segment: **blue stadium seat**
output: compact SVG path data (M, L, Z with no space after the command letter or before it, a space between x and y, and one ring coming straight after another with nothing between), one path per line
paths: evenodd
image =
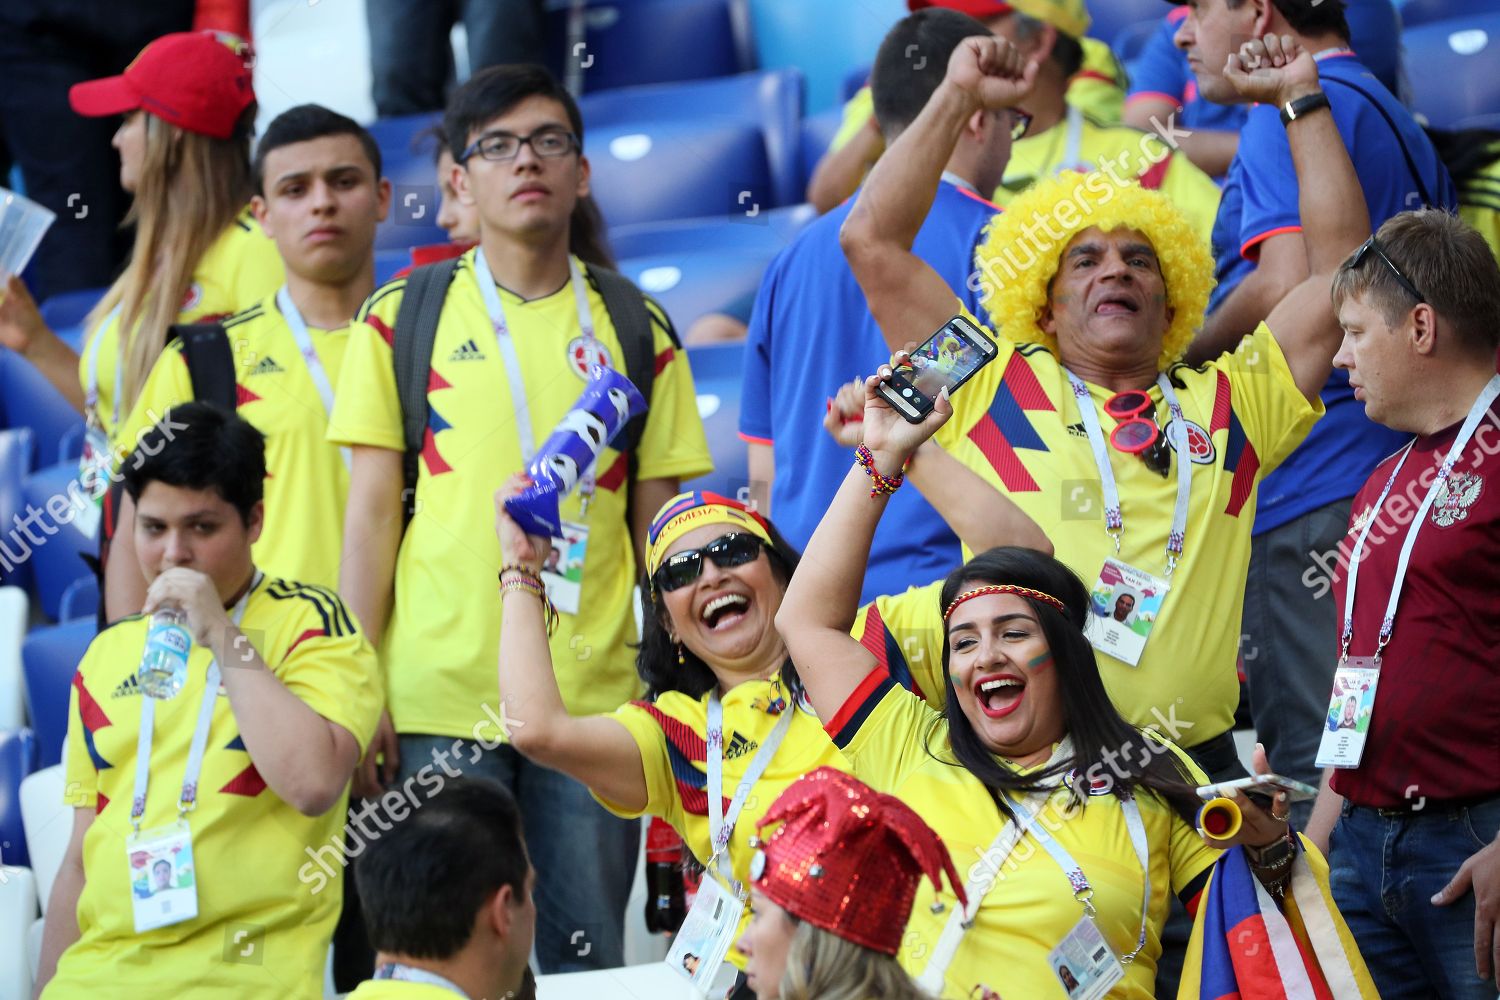
M380 224L376 235L375 250L406 248L444 241L447 235L436 224L439 200L436 184L433 146L415 142L420 132L440 122L440 116L430 113L378 120L367 127L381 150L383 171L393 186L391 210L385 222Z
M90 288L55 294L40 304L39 309L42 318L53 331L82 324L87 314L109 289L106 288Z
M23 559L20 547L10 534L15 524L15 517L24 511L23 482L32 465L32 432L28 427L0 430L0 585L27 588L31 579L31 566L29 558Z
M660 303L679 331L686 331L699 317L722 309L747 295L754 294L775 251L755 250L721 250L704 252L659 255L620 261L620 270Z
M687 349L693 373L699 407L715 470L712 474L684 483L683 490L710 490L726 496L747 499L749 476L746 444L738 435L743 373L744 344L735 343L708 345Z
M9 866L30 867L30 859L26 845L20 807L20 787L22 780L37 769L38 754L37 739L31 729L23 729L0 732L0 863Z
M1159 21L1143 21L1125 27L1118 31L1110 44L1115 56L1123 65L1139 57L1151 37L1158 29Z
M803 200L798 159L800 139L799 124L803 113L805 83L798 70L779 70L706 80L649 86L585 95L579 102L585 126L585 150L593 163L599 159L604 148L598 140L600 130L640 123L689 123L705 133L728 124L753 125L764 135L763 158L768 165L772 186L769 200L762 200L763 206L795 204ZM622 196L595 185L595 197ZM702 213L678 213L674 217Z
M64 593L70 584L93 573L82 554L95 555L99 549L97 539L85 536L71 518L71 511L54 517L51 511L64 509L71 494L69 487L76 479L78 469L76 463L60 463L32 473L23 482L23 499L26 504L43 512L37 519L31 533L43 539L43 544L34 545L31 559L35 594L44 613L53 620L58 619Z
M569 12L574 0L548 0L547 9L548 64L563 79L572 68L581 71L582 90L588 93L614 88L728 75L751 69L755 63L750 43L746 0L588 0L584 9L581 37L570 32Z
M870 82L872 66L867 64L855 68L845 75L840 88L840 102L847 102L861 89Z
M67 621L84 617L96 617L100 603L99 582L97 576L91 573L89 575L75 580L66 588L61 596L58 617L58 621Z
M842 88L849 74L871 64L889 28L908 13L906 0L861 0L857 3L835 2L828 0L750 0L752 29L758 65L763 68L797 67L806 75L807 109L812 114L840 104Z
M752 125L727 123L653 122L596 129L589 134L592 192L608 225L620 225L744 212L749 217L776 204L771 194L771 179L760 132Z
M1118 36L1124 31L1141 22L1159 23L1168 11L1161 0L1088 0L1087 5L1092 21L1088 34L1113 47Z
M1419 70L1410 74L1413 107L1434 127L1449 128L1466 119L1500 112L1500 73L1496 70L1500 56L1500 12L1476 15L1468 15L1418 26L1403 32L1407 65Z
M91 617L35 629L29 633L21 648L28 714L36 733L39 753L38 767L48 767L60 762L68 723L69 688L79 662L96 633L95 622Z
M819 161L827 151L842 125L843 117L842 109L832 109L804 119L801 130L801 156L802 185L805 192Z
M1500 0L1396 0L1403 25L1408 28L1437 21L1462 18L1474 14L1500 12Z
M720 250L760 250L774 254L787 246L806 225L816 218L816 212L809 204L763 210L753 218L740 214L699 219L684 219L617 227L610 230L608 235L611 248L619 260L665 254L681 254Z
M31 466L35 466L53 461L58 453L60 443L71 430L83 423L83 418L35 367L14 353L0 349L0 426L15 427L25 426L33 429Z
M1405 98L1405 86L1401 78L1403 65L1401 31L1402 22L1393 0L1346 0L1346 17L1350 28L1351 48L1358 54L1359 58L1392 93Z

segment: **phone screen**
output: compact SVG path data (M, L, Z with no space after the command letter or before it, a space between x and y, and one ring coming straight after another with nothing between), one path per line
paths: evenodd
M922 396L930 400L946 387L950 393L978 369L988 359L978 346L949 327L945 327L910 355L910 362L896 367L893 372L904 379Z

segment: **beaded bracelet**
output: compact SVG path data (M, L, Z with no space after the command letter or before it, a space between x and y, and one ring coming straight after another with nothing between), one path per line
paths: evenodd
M541 578L524 566L514 565L507 565L501 568L499 576L499 588L502 596L509 592L519 592L528 593L538 598L543 607L547 634L549 638L554 635L560 622L560 616L555 606L547 596L545 585Z
M884 476L875 467L874 456L868 447L862 443L856 448L856 462L872 478L871 499L894 494L904 482L904 470L893 477Z

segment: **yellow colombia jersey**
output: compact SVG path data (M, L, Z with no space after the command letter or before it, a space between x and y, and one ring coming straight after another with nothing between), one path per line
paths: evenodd
M1243 597L1258 483L1300 443L1324 409L1303 397L1269 328L1263 324L1234 351L1197 370L1177 365L1170 371L1186 419L1193 474L1184 550L1137 668L1100 651L1096 654L1106 688L1118 710L1132 725L1160 727L1181 746L1193 746L1230 729L1238 698L1236 671ZM1170 476L1159 475L1137 457L1107 448L1121 499L1124 527L1119 553L1106 532L1099 475L1065 371L1053 355L1040 345L1016 345L1001 337L998 356L952 397L955 413L936 436L943 447L1004 492L1049 535L1057 557L1092 589L1107 558L1114 558L1159 577L1165 576L1166 547L1177 491L1175 451ZM1090 397L1106 435L1116 422L1101 408L1112 392L1090 384ZM1158 386L1149 390L1162 428L1170 422ZM939 617L924 634L942 638Z
M1066 96L1067 103L1100 122L1115 123L1121 121L1125 98L1126 77L1122 68L1107 45L1086 37L1082 42L1085 52L1083 67L1071 80ZM873 92L868 82L846 102L840 127L830 145L830 151L842 148L865 126L873 115Z
M1489 146L1489 154L1497 158L1459 182L1459 214L1462 219L1484 236L1497 260L1500 260L1500 141Z
M707 695L696 699L669 691L652 703L634 702L620 707L613 716L628 728L640 751L648 790L646 809L638 811L625 810L600 798L601 805L628 819L647 814L664 817L677 831L697 859L706 864L711 853L707 805ZM746 801L728 844L734 878L747 885L750 860L754 852L747 839L756 833L756 824L787 786L816 767L829 766L846 771L850 768L808 705L788 709L796 712L779 749ZM724 797L730 799L757 752L780 718L767 710L785 689L769 680L742 682L723 696L724 728ZM730 952L731 961L743 968L745 958L736 945Z
M837 745L843 748L857 777L879 791L896 795L918 812L942 838L962 879L998 869L998 876L947 970L942 997L957 1000L999 995L1037 1000L1068 1000L1047 957L1084 915L1072 898L1066 873L1029 835L1005 862L993 863L985 857L1005 822L985 786L953 758L947 720L917 697L900 688L877 667L827 726ZM1134 951L1140 926L1143 877L1117 797L1107 794L1089 796L1081 814L1047 824L1048 831L1080 865L1092 885L1099 929L1119 956ZM1168 915L1169 891L1193 906L1219 853L1207 847L1191 825L1152 794L1137 796L1147 835L1151 883L1150 924L1146 946L1109 997L1142 1000L1152 997L1160 941L1158 931ZM898 959L914 977L923 972L957 898L948 887L935 899L945 906L934 914L935 891L930 881L921 881ZM1173 753L1198 784L1208 781L1181 751L1153 739L1152 752ZM1063 788L1051 801L1062 807L1068 793Z
M1144 188L1162 191L1186 216L1205 241L1210 240L1221 194L1217 184L1186 157L1175 152L1155 135L1124 125L1106 125L1074 107L1063 120L1041 134L1031 135L1015 144L1000 188L995 192L994 201L1003 207L1035 181L1073 168L1084 172L1103 170L1122 180L1137 179Z
M284 281L284 267L274 242L265 234L247 209L228 227L203 255L193 273L193 279L177 321L185 323L226 317L274 293ZM100 338L97 369L99 382L98 413L102 428L116 449L125 439L118 434L114 387L119 358L118 319L111 315L89 339ZM88 346L80 355L80 381L88 391ZM124 420L126 413L120 412L117 419Z
M940 604L942 580L920 587L913 587L900 594L880 596L859 609L851 632L900 686L918 695L934 707L941 709L945 701L945 675L941 655L945 639Z
M47 997L150 996L168 982L176 995L321 999L325 958L343 895L338 873L317 893L298 879L307 851L338 842L347 816L343 798L320 817L307 817L279 798L256 769L243 741L229 699L221 691L210 726L195 808L188 814L198 884L198 918L139 934L135 933L125 843L130 824L142 699L136 679L149 621L136 615L107 628L91 643L72 682L66 759L67 804L98 809L82 845L86 881L78 904L79 940L63 954ZM351 732L363 750L372 735L381 707L380 679L374 652L337 596L323 589L269 577L262 580L247 602L241 627L282 684L323 717ZM196 644L191 651L187 684L178 695L157 705L144 831L172 824L212 654ZM254 950L230 950L237 929Z
M340 449L326 440L328 416L311 374L273 295L224 321L234 360L239 414L266 436L265 526L253 550L256 563L270 573L336 590L349 477ZM193 399L192 383L180 343L174 341L157 361L120 436L130 442L171 407ZM348 335L348 327L332 331L309 328L310 339L332 387L337 391Z
M347 1000L452 1000L455 995L445 987L424 983L390 980L370 980L360 984L353 992L349 994Z
M498 710L497 654L502 614L496 576L503 560L494 531L493 493L523 465L508 378L473 271L473 250L462 257L437 330L428 388L429 419L415 496L422 507L408 525L397 558L394 607L380 649L396 731L464 738L493 723L483 709ZM627 456L606 447L595 466L598 487L587 513L588 538L577 617L565 614L550 647L564 701L573 715L610 712L640 691L629 642L636 640L631 594L637 579L635 554L626 523ZM329 436L335 443L403 450L404 437L390 344L405 282L399 279L375 291L353 327ZM570 285L527 302L500 288L506 321L518 346L534 438L539 447L585 389L584 347ZM657 366L650 411L637 459L639 479L696 477L712 469L688 363L659 307L651 303ZM612 368L623 366L618 339L597 289L590 280L589 301L595 332ZM560 507L565 522L581 521L580 493L576 490Z

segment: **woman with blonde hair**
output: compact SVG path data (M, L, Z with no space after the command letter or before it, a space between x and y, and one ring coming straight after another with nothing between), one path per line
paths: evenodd
M22 283L12 276L0 304L0 345L22 354L89 420L88 450L101 470L120 443L113 440L122 417L129 412L173 324L228 315L275 291L284 278L280 257L246 210L252 192L249 147L256 107L247 45L233 36L204 31L169 34L149 44L121 75L77 84L68 95L74 111L88 117L125 115L113 142L121 157L120 185L135 196L127 221L137 228L130 263L86 319L87 338L81 357L45 323Z
M832 768L818 768L787 788L758 823L760 829L779 824L752 859L752 917L739 945L747 958L747 983L758 1000L927 1000L928 995L916 987L896 959L919 882L924 875L940 888L944 873L961 900L965 893L949 854L938 835L901 800L877 792L850 775Z

